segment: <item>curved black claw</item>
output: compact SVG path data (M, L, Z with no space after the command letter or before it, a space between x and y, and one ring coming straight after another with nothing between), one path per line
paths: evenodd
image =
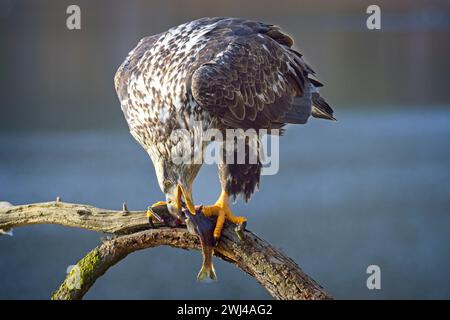
M244 240L245 236L244 232L246 228L247 224L247 221L243 222L243 223L236 226L234 230L240 241Z
M219 243L220 237L213 236L213 247L217 247L218 243Z
M155 226L153 222L153 219L150 217L148 217L148 221L149 221L150 228L153 228L151 229L155 228Z

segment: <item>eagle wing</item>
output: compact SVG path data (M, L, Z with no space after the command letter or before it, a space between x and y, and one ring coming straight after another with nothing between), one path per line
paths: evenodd
M206 109L213 115L220 118L227 127L238 128L280 128L286 123L305 123L311 114L311 97L316 85L321 86L318 82L307 77L315 72L303 61L301 54L291 49L292 41L275 26L270 26L263 34L260 30L252 34L235 35L231 38L223 51L218 52L214 58L200 66L192 75L191 88L193 97L201 107Z

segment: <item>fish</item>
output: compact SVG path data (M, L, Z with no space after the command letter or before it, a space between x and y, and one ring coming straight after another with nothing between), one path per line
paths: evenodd
M182 214L186 217L185 220L187 227L196 233L199 237L201 245L203 261L202 262L202 266L197 276L197 281L206 281L208 280L217 281L217 277L212 258L214 252L215 240L213 235L217 217L206 217L202 211L202 206L196 206L196 215L192 215L187 209L182 209Z
M183 221L190 233L198 236L200 240L203 261L202 262L202 266L197 276L197 281L209 281L207 280L217 281L217 277L212 258L216 242L213 235L216 223L217 217L208 217L203 214L202 210L202 206L195 206L196 214L192 215L185 205L182 207L180 217L175 217L170 214L166 204L159 204L148 209L151 214L149 221L151 227L154 228L153 219L170 227L178 227Z
M149 223L151 228L154 228L155 226L154 222L158 222L163 224L166 226L173 228L179 226L182 222L180 219L172 215L169 211L166 204L162 203L163 204L154 205L148 208L148 212L147 214L149 218Z

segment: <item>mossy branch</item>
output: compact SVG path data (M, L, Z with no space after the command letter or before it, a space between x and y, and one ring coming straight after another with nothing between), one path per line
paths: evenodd
M175 248L192 249L200 250L200 243L197 237L189 233L186 228L174 228L160 227L156 229L148 229L145 211L130 212L126 209L119 211L100 209L86 205L64 203L60 201L0 208L0 230L24 225L49 223L81 228L115 234L119 236L104 242L81 259L68 275L58 290L53 294L52 299L81 299L99 277L105 273L108 269L133 252L162 245L167 245ZM228 224L223 231L221 240L214 253L218 257L235 265L247 273L268 290L273 297L279 299L331 299L332 297L324 291L322 287L300 269L294 261L250 231L245 231L245 240L239 240L232 227Z

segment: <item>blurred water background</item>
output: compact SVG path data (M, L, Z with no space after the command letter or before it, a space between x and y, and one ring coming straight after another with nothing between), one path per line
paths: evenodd
M114 91L112 79L117 67L141 37L163 31L174 25L203 16L233 16L250 18L279 24L295 38L298 47L326 85L321 92L335 107L338 123L312 120L305 126L290 126L280 145L281 159L278 175L263 177L261 188L249 204L237 203L234 212L248 216L250 229L280 248L337 298L450 298L450 147L450 91L448 87L450 64L450 6L448 1L379 1L382 11L382 31L368 31L365 26L365 9L373 1L217 1L61 1L1 0L0 9L0 199L19 204L53 200L57 196L68 202L86 203L101 207L119 208L125 200L131 210L140 210L162 198L150 159L129 134ZM91 299L112 298L270 298L269 294L245 274L228 264L215 259L219 282L207 285L196 282L195 277L201 262L201 253L163 248L135 252L98 280L86 297ZM15 229L13 237L0 236L0 298L48 298L64 278L66 269L98 244L102 235L77 229L42 225ZM216 167L203 167L194 187L194 197L199 204L215 201L219 190ZM66 9L69 4L79 4L82 12L82 31L70 31L65 28ZM382 272L382 290L366 289L366 267L372 264L380 265Z

